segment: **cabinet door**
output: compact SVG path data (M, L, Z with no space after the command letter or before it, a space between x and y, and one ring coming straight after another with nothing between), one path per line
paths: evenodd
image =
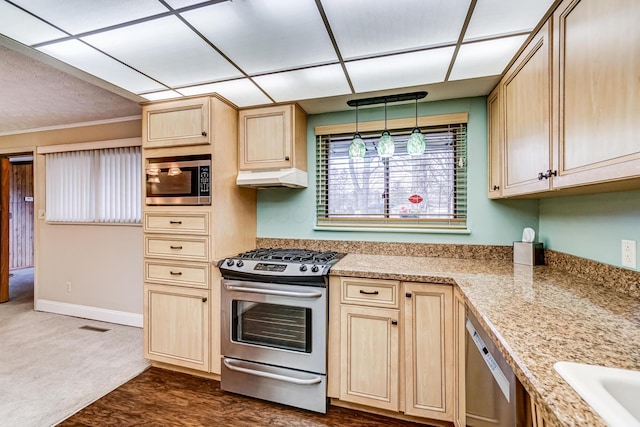
M196 98L187 100L171 101L143 106L143 144L144 148L165 147L202 144L208 144L210 140L209 117L209 98Z
M502 89L504 112L504 158L502 195L507 196L550 190L550 179L539 179L539 174L544 173L551 168L550 150L551 140L551 112L550 108L551 98L551 78L549 38L549 24L545 24L536 35L506 74Z
M501 188L502 184L502 161L501 157L503 152L502 143L502 135L503 129L501 117L502 111L501 107L500 88L499 84L490 95L487 100L488 130L488 198L500 198L502 194Z
M567 0L560 5L554 14L555 31L554 36L554 52L559 92L559 114L556 168L559 174L552 184L557 188L609 181L640 176L640 121L637 116L640 108L640 62L637 55L640 50L640 27L637 20L640 15L640 3L636 0L609 0L605 1Z
M209 291L205 290L183 288L171 286L144 284L144 356L152 360L204 371L209 371Z
M404 319L405 373L406 377L405 400L405 414L449 421L453 421L453 381L454 377L453 324L452 286L448 285L416 284L404 283L405 301Z
M239 111L239 170L253 170L277 168L292 168L293 118L293 105L285 105L248 110Z
M399 411L398 398L399 346L398 341L399 335L397 322L400 310L362 307L341 305L341 375L340 396L341 400L393 411Z

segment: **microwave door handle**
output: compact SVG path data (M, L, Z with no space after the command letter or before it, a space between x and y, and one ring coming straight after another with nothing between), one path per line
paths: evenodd
M232 291L252 293L279 296L283 296L299 298L318 298L322 296L322 292L318 291L306 292L299 292L285 291L270 289L253 288L249 287L240 286L225 284L225 289Z
M256 370L235 366L227 359L223 359L223 362L226 367L231 370L271 379L287 382L299 385L311 385L320 383L323 380L320 376L308 379L300 379Z

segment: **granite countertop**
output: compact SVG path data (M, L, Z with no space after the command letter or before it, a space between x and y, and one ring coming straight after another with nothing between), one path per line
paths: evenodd
M553 369L553 364L558 361L570 361L628 369L640 370L640 300L570 274L547 266L521 266L505 261L355 254L348 254L332 267L331 275L451 284L459 286L470 310L474 312L512 367L515 373L552 426L605 426L603 421Z

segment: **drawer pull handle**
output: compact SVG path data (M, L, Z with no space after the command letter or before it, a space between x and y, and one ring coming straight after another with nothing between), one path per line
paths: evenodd
M359 291L361 294L370 295L378 295L379 293L379 291L369 291L361 290Z
M173 249L180 250L184 248L180 245L181 246L176 246L172 245L171 244L170 249Z
M396 320L391 320L391 324L393 325L397 325L398 323L398 321Z
M169 223L172 224L176 224L181 225L182 223L182 221L178 221L170 220Z
M177 271L179 272L170 271L170 274L176 276L181 276L182 274L182 272Z
M202 300L203 303L207 302L208 299L205 297L203 297Z

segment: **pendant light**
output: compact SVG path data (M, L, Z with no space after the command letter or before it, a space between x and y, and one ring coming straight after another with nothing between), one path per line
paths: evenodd
M358 106L356 103L356 131L352 140L349 147L349 158L365 158L366 148L365 144L360 135L358 131Z
M407 150L408 154L413 155L419 155L424 153L425 147L425 140L424 136L421 131L418 127L418 118L417 109L418 97L416 97L415 102L415 118L416 122L415 127L412 132L408 139L407 144Z
M378 155L382 158L389 158L393 156L395 148L394 140L387 129L387 104L386 99L384 103L385 121L384 130L378 143Z

